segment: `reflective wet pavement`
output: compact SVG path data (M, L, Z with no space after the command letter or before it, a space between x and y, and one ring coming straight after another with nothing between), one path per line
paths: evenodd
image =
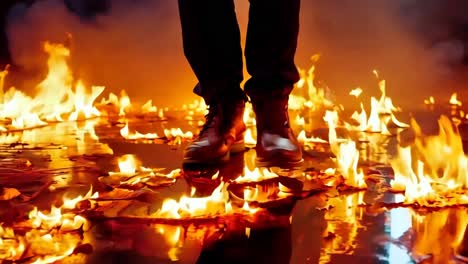
M384 193L380 183L389 181L391 175L386 168L373 166L367 169L383 172L369 177L370 187L366 192L321 190L300 198L271 205L266 213L247 220L240 217L228 217L176 224L96 219L91 221L92 228L81 236L82 244L90 244L80 248L76 253L61 262L69 261L95 263L323 263L456 263L454 256L455 246L461 243L464 231L468 224L468 207L456 207L437 210L396 207L394 203L402 200L398 194ZM117 157L127 154L133 154L140 159L145 167L165 168L167 172L180 167L183 145L176 145L127 142L121 137L119 131L123 124L99 120L92 120L81 123L63 123L12 135L0 137L3 144L0 148L1 163L0 186L17 188L25 196L18 200L0 203L0 219L6 223L31 210L33 204L47 210L54 201L60 201L64 194L83 194L88 191L90 185L102 194L109 190L97 178L117 169ZM230 162L217 168L201 171L187 171L185 177L178 179L176 183L167 187L150 190L127 204L123 202L107 210L107 216L132 215L160 206L163 199L170 197L175 198L190 192L193 185L200 194L209 194L218 182L210 180L215 171L220 170L219 178L232 179L242 174L244 166L254 169L255 150L249 150L233 157ZM185 123L176 120L152 123L139 121L130 123L140 130L162 132L163 127L182 127L183 131L192 128ZM310 151L305 154L308 168L324 168L330 164L329 154ZM370 148L361 146L363 153ZM192 180L202 178L206 180Z

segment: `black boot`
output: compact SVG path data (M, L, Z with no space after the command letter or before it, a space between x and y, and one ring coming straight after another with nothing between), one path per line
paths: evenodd
M257 126L257 144L256 148L257 154L257 165L264 167L299 168L303 163L302 153L301 149L290 127L288 112L288 96L282 95L280 96L260 96L252 97L253 108L256 114Z
M206 122L199 135L185 150L183 162L184 166L191 165L213 165L229 159L230 153L241 152L245 150L244 143L244 135L246 127L243 121L243 116L245 105L244 100L230 101L214 103L209 106L209 112L206 117Z

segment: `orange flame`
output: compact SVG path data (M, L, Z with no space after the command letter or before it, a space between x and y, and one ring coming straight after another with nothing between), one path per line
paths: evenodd
M439 128L439 135L433 136L423 136L420 126L412 119L412 127L416 135L414 146L403 147L399 147L398 152L398 156L391 161L391 164L395 175L395 179L391 183L393 190L405 191L405 203L416 203L426 206L439 206L459 204L468 204L468 161L463 151L463 145L458 131L454 130L453 126L449 118L443 116L438 120ZM416 169L412 166L416 163Z
M329 128L329 140L332 152L336 157L335 162L340 172L345 179L345 184L352 187L363 188L367 187L362 169L358 169L359 156L359 152L356 147L356 143L352 140L348 139L338 139L337 136L336 129L338 122L338 113L335 111L326 111L324 119L327 123Z

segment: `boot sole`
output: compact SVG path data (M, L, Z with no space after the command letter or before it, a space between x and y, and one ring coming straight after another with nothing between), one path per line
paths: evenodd
M231 147L230 151L228 152L223 156L217 158L213 158L209 160L188 159L184 159L183 161L183 165L216 165L220 163L229 161L230 159L231 154L235 154L239 153L244 152L246 148L245 147L244 141L240 142L238 142L233 144Z

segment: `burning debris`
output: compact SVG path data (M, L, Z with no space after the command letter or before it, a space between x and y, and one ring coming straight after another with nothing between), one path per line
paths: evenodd
M240 222L254 225L280 218L278 211L290 217L295 201L308 197L325 200L313 206L317 210L324 210L326 225L322 238L325 242L320 254L321 261L329 261L332 254L355 254L358 232L365 229L362 223L366 210L385 211L388 203L380 201L381 196L395 195L394 206L437 209L448 207L458 209L468 204L468 165L459 126L467 123L461 101L455 92L448 103L451 117L441 116L438 122L439 131L438 135L426 135L420 125L413 119L409 125L396 119L397 113L403 113L387 95L385 80L379 80L380 99L372 97L369 115L363 105L349 117L344 107L334 102L328 88L316 80L315 65L307 71L301 70L301 79L294 90L289 103L292 124L304 149L311 155L323 154L307 159L307 166L301 170L278 170L274 168L259 168L254 166L256 141L255 116L251 105L247 104L244 119L247 129L245 136L246 154L241 153L239 167L216 168L210 176L203 176L203 170L199 173L205 186L192 186L185 171L178 169L167 170L159 167L143 165L136 155L126 154L118 157L116 167L103 171L100 163L114 153L113 148L121 143L135 147L141 144L170 145L174 149L190 140L197 134L201 119L206 113L206 106L202 100L174 109L154 106L151 100L140 106L134 103L124 90L119 96L112 93L97 102L104 92L104 87L87 87L84 81L75 80L67 62L70 52L65 45L46 43L44 49L48 54L48 75L37 87L37 95L31 97L13 88L0 91L0 155L14 158L1 160L0 183L9 183L1 189L0 202L31 202L46 191L59 195L59 191L73 186L93 185L100 193L94 193L92 187L87 194L71 198L62 195L60 207L53 203L49 210L40 210L36 207L22 214L24 218L0 224L0 258L13 262L52 263L80 254L80 247L86 244L83 237L96 222L154 225L154 232L163 236L169 249L165 252L171 260L178 260L182 242L190 240L186 226L197 225L192 235L201 241L210 240L227 225ZM414 140L410 143L393 142L397 153L388 159L377 159L365 151L365 144L377 149L400 138L408 131L412 131ZM421 241L430 230L424 225L435 220L417 216L414 231L418 238L413 250L427 253ZM462 214L457 223L457 233L450 248L458 247L467 224ZM40 190L26 196L26 181L38 181L43 186ZM59 168L51 174L49 168L36 168L39 158L47 160L47 166ZM366 91L356 87L349 94L359 100ZM158 130L140 130L138 124L147 129L147 121L159 125ZM434 97L429 97L424 103L433 111L436 104ZM18 180L17 186L7 180L18 175L31 178ZM13 151L28 153L28 159L17 159ZM0 84L3 84L8 72L4 71L0 76ZM202 229L207 224L216 226L215 231ZM189 125L173 126L175 120L185 122ZM373 201L365 200L369 193L376 197ZM375 167L386 168L389 172L375 171ZM41 131L47 135L40 138L35 131ZM318 61L319 56L312 56L313 64ZM230 171L235 177L228 177L224 171ZM68 143L71 134L73 138L73 144ZM83 170L75 167L80 162ZM437 225L443 228L448 217L445 222Z

